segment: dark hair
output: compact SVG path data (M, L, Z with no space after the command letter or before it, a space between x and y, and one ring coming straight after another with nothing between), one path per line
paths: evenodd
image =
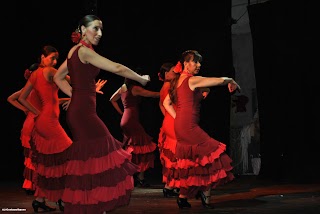
M39 59L38 60L40 64L41 60L41 55L44 55L46 57L52 53L58 53L58 50L54 47L50 45L46 45L42 47L41 52Z
M182 66L182 72L184 69L184 62L188 62L192 61L197 62L201 62L202 60L202 56L195 50L186 50L188 51L184 51L181 55L180 62ZM177 95L176 91L178 80L180 76L181 75L177 75L174 79L171 80L170 84L169 95L172 102L172 103L176 104L177 100Z
M180 61L183 67L183 62L188 62L192 60L192 61L197 62L202 62L202 57L199 53L198 51L194 50L188 50L184 52L183 52L181 56Z
M80 34L82 34L81 29L82 24L83 26L88 27L90 22L97 20L101 21L101 19L95 15L89 14L91 15L87 15L85 16L79 21L77 29Z
M50 45L45 45L42 49L42 54L45 56L47 56L51 54L52 53L58 52L58 50L54 47Z
M38 70L39 64L40 63L35 63L31 65L28 69L32 72L36 70L37 68Z
M163 63L160 68L158 74L159 79L162 79L160 80L165 81L165 73L169 71L173 66L174 68L174 64L169 62L165 62L167 63Z
M142 84L134 80L127 78L125 78L124 82L127 86L128 88L135 85L142 86Z
M25 79L28 80L32 72L38 69L39 65L39 63L35 63L31 65L30 65L28 69L25 70L24 75Z

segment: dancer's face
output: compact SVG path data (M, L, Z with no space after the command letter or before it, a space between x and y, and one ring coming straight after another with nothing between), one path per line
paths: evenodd
M98 45L99 42L102 36L102 30L103 28L102 21L98 20L93 20L95 21L90 22L88 26L89 27L86 27L82 26L82 31L85 37L86 42L91 44L94 45Z
M189 73L194 75L198 74L200 70L201 64L200 62L196 62L192 60L189 60L191 61L185 63L185 70Z
M59 57L59 53L57 52L53 52L47 56L42 55L41 58L41 64L46 67L48 66L49 67L55 67L57 63L57 61Z

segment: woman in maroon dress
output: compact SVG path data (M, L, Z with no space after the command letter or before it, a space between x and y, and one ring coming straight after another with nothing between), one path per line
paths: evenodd
M177 64L174 71L181 73L180 77L171 81L170 91L164 102L164 106L175 119L174 126L177 139L176 156L180 179L180 194L177 203L180 208L191 207L190 203L188 203L187 198L196 197L200 197L204 208L213 208L213 205L209 204L211 189L219 185L231 181L234 177L231 171L233 167L231 165L232 159L225 153L226 149L226 145L209 136L199 125L199 121L200 103L203 98L202 92L203 88L224 85L228 85L229 91L232 92L238 88L238 84L231 78L221 77L222 78L194 76L199 73L202 57L196 50L189 50L182 53L181 59ZM176 105L176 109L173 110L172 103Z
M118 94L115 94L110 100L115 109L122 115L121 119L120 126L123 132L123 141L124 147L127 151L132 152L132 162L139 166L138 172L135 176L135 185L143 187L149 187L150 185L147 181L144 176L147 170L154 167L155 156L154 152L157 146L153 141L151 136L147 134L145 130L140 122L140 105L142 97L149 97L158 98L160 94L159 92L147 90L142 87L140 83L126 78L125 83L126 90L118 90ZM124 109L122 112L117 102L121 98Z
M134 187L133 180L133 174L137 172L138 167L131 162L131 154L122 149L122 143L113 137L104 123L97 114L96 107L95 79L101 70L139 81L144 85L149 81L149 77L144 77L139 75L124 65L114 62L100 55L94 51L92 45L98 45L102 35L102 22L96 15L87 15L80 20L77 30L73 35L73 41L78 43L71 48L65 61L59 68L54 78L54 80L61 90L71 98L70 104L67 111L67 123L71 132L73 143L68 150L68 155L69 159L66 170L67 175L63 197L65 203L64 214L98 214L105 213L118 207L129 204L131 193ZM70 75L71 85L64 79L68 74Z

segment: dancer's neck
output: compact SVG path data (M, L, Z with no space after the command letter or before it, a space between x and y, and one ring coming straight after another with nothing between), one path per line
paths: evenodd
M184 71L181 73L191 77L192 75L193 77L193 74L186 72L188 71Z
M87 43L83 40L82 40L78 43L80 43L85 46L93 50L93 49L92 45Z

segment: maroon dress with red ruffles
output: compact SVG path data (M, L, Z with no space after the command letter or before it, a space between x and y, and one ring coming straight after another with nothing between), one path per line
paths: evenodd
M32 132L34 128L35 120L34 122L34 117L32 112L28 111L27 115L24 121L21 131L20 138L24 152L24 170L23 174L24 180L22 187L23 188L27 190L35 190L35 186L34 181L36 173L35 172L35 167L33 162L32 161L32 152L30 144L32 140ZM30 103L38 109L41 110L41 103L39 98L36 94L34 90L32 90L28 96L27 99Z
M132 162L139 166L139 172L143 172L150 168L154 167L155 156L154 152L157 146L152 140L152 137L147 134L144 129L140 122L139 115L139 105L141 101L141 96L134 96L131 91L133 86L129 86L127 91L121 94L121 98L124 109L124 112L121 119L120 126L122 129L124 137L123 138L123 142L125 147L128 152L132 152Z
M44 197L52 201L57 201L61 199L64 188L64 181L66 162L67 157L66 153L66 149L73 143L59 122L60 109L59 108L58 87L54 82L50 82L46 80L43 74L43 68L41 67L34 71L29 79L33 86L34 91L40 99L41 103L40 114L35 119L34 129L32 135L34 141L30 145L33 151L35 158L35 167L37 175L36 178L36 191L34 195L37 197Z
M175 156L176 150L176 146L177 142L175 133L174 128L174 119L166 110L160 131L158 139L158 144L160 156L160 160L162 165L162 182L172 188L180 188L180 181L178 172L177 167L177 160ZM165 82L163 86L160 91L160 103L162 104L164 100L168 93L170 86L170 82Z
M231 171L233 168L231 164L232 160L225 152L226 150L226 145L209 136L205 131L200 128L199 123L199 119L200 103L203 98L200 90L196 89L193 92L189 87L188 81L190 77L186 77L177 89L177 93L176 116L174 126L177 139L176 156L179 170L180 182L180 194L187 195L188 199L194 197L198 191L206 191L217 186L233 180L234 176Z
M72 96L70 104L67 111L67 123L71 132L73 143L69 149L69 159L66 170L67 175L66 177L65 190L62 198L65 203L64 214L100 214L105 211L109 211L121 206L129 205L131 193L134 188L133 174L137 172L138 167L131 162L131 154L122 149L122 143L113 137L104 123L97 114L96 109L96 83L95 78L99 74L100 69L90 64L85 64L81 62L78 56L79 46L74 52L71 57L67 59L67 64L71 81L72 89Z

